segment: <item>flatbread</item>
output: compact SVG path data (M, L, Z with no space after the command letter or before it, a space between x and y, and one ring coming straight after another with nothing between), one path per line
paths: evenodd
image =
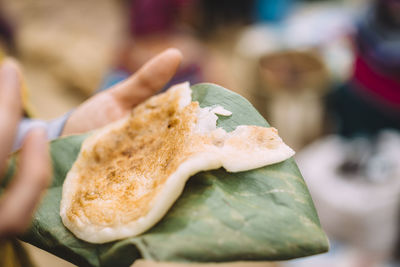
M230 172L244 171L283 161L295 154L280 138L276 129L256 126L238 126L234 131L227 133L224 129L216 127L217 115L230 116L231 112L219 106L200 108L198 102L191 102L191 90L187 82L173 87L165 93L153 97L135 108L129 116L96 132L86 139L82 145L80 154L67 175L63 187L60 214L64 225L79 238L92 243L103 243L141 234L157 223L166 213L182 192L188 178L198 172L223 167Z

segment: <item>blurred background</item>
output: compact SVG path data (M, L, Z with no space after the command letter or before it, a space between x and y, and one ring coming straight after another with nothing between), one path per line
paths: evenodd
M400 133L400 0L324 0L117 0L2 0L0 4L0 54L16 57L22 64L26 90L24 98L27 114L34 117L49 119L57 117L72 109L90 96L126 78L153 56L169 47L177 47L184 53L184 62L170 84L189 80L193 84L201 82L214 82L245 96L280 134L286 142L297 151L296 158L316 205L322 224L330 239L331 249L328 254L279 263L246 263L226 264L220 266L400 266ZM37 266L73 266L68 263L24 243ZM164 266L140 261L134 266Z

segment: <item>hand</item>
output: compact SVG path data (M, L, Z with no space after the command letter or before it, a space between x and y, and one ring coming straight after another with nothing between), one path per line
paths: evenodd
M0 197L0 239L4 237L21 233L28 227L32 215L43 192L47 186L50 178L50 162L45 131L40 129L34 129L26 136L18 161L18 168L15 177ZM6 165L7 159L11 150L14 138L22 112L21 104L19 71L17 66L14 62L7 60L0 69L0 178L3 176Z
M70 116L66 123L62 135L85 133L90 130L98 128L123 117L130 112L132 108L156 93L170 80L177 70L182 59L182 54L176 49L168 49L152 59L128 79L103 92L92 97L79 106Z

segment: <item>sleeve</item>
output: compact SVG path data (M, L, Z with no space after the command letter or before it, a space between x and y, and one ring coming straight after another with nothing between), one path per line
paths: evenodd
M17 135L14 141L13 147L13 151L14 151L20 148L27 133L32 129L36 127L41 127L45 129L47 133L48 139L51 140L55 139L60 136L67 120L69 118L70 112L56 119L48 121L43 120L33 119L24 118L20 123L18 127Z

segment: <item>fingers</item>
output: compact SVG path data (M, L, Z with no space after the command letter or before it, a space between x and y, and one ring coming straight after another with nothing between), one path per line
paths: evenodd
M0 201L0 237L6 233L8 235L22 233L28 226L35 208L42 194L49 182L51 170L50 165L50 158L48 150L45 131L42 129L33 129L25 138L18 162L18 168L16 176Z
M126 81L114 87L110 91L118 101L122 103L125 107L130 108L138 104L154 94L167 84L176 72L182 60L182 54L178 49L170 48L161 53L153 58L148 62L138 71Z
M16 63L11 60L6 60L0 68L0 178L7 158L12 147L15 134L16 134L18 123L20 119L22 110L20 92L20 78L19 69Z

